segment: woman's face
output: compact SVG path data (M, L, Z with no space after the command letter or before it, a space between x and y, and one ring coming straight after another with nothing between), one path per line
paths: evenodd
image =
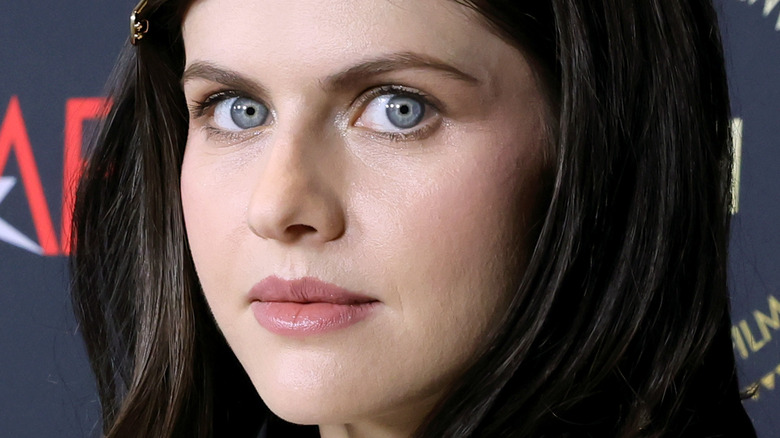
M181 193L189 241L202 288L219 327L269 408L288 421L321 425L324 433L347 423L356 430L410 432L472 361L509 302L531 246L544 164L546 102L526 56L489 31L474 12L450 0L198 0L190 8L182 25L187 58L183 84L191 116L181 178Z

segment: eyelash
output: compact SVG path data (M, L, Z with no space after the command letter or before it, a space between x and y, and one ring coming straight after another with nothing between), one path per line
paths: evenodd
M351 127L362 115L364 110L371 101L379 96L391 94L399 96L406 96L416 99L426 107L434 112L434 117L438 117L441 113L442 105L430 95L414 88L393 84L388 84L375 87L363 92L351 105L360 109L347 121ZM209 114L217 104L225 100L236 97L247 97L262 103L263 101L250 97L251 95L235 90L223 90L213 93L202 100L196 101L188 105L192 120L197 120L214 114ZM439 124L427 123L423 121L420 127L411 128L409 132L384 132L365 130L373 136L378 136L396 142L414 140L426 137ZM203 126L209 137L217 137L218 141L233 142L240 142L259 134L264 130L258 128L239 131L227 131L207 124ZM272 110L268 117L273 117Z
M235 90L223 90L214 93L201 100L197 100L188 105L191 119L196 120L201 119L205 116L213 116L213 114L207 114L218 104L223 101L231 98L244 96L244 94ZM202 127L206 132L208 138L214 138L218 141L229 143L238 142L248 139L246 131L226 131L207 124ZM253 129L255 136L259 131Z
M430 108L437 116L442 113L442 105L428 94L414 88L393 84L379 86L368 90L362 93L353 104L361 109L356 116L349 120L350 127L357 121L372 100L380 96L392 94L393 95L410 97L416 99L426 107L426 111ZM408 131L400 132L385 132L369 131L373 135L383 137L395 142L408 141L424 138L438 125L431 123L426 123L423 121L419 127L412 128Z

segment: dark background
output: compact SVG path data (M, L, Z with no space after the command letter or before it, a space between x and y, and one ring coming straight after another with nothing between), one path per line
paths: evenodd
M68 276L61 234L66 105L73 99L104 96L103 85L128 34L128 18L135 0L38 1L5 1L0 11L0 122L8 121L14 95L18 100L49 215L52 227L59 242L42 255L36 245L42 246L28 199L37 197L26 192L34 178L23 179L22 165L16 154L21 148L15 143L4 167L3 137L0 132L0 437L74 437L99 436L99 407L92 377L71 311L67 289ZM744 402L762 438L780 437L780 282L780 177L780 3L775 0L716 0L722 20L732 91L734 117L742 120L742 143L739 209L733 220L731 255L733 338L742 387L758 386L758 398ZM27 244L12 245L10 226L30 240ZM14 183L3 199L2 186ZM12 132L22 135L18 123ZM83 126L87 131L93 123L86 121Z

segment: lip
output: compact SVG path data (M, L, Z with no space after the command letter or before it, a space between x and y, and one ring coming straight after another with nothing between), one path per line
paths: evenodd
M340 287L312 277L307 277L291 280L285 280L275 276L269 276L250 288L248 296L251 302L250 306L258 323L272 333L287 336L302 336L318 334L346 328L364 319L372 314L380 301L368 296L352 292Z

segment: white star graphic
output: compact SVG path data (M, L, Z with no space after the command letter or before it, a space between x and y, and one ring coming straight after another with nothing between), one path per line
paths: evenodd
M39 255L43 252L41 247L36 243L6 222L6 221L0 218L0 241L4 241L18 247ZM17 182L16 177L2 176L0 179L0 204Z

